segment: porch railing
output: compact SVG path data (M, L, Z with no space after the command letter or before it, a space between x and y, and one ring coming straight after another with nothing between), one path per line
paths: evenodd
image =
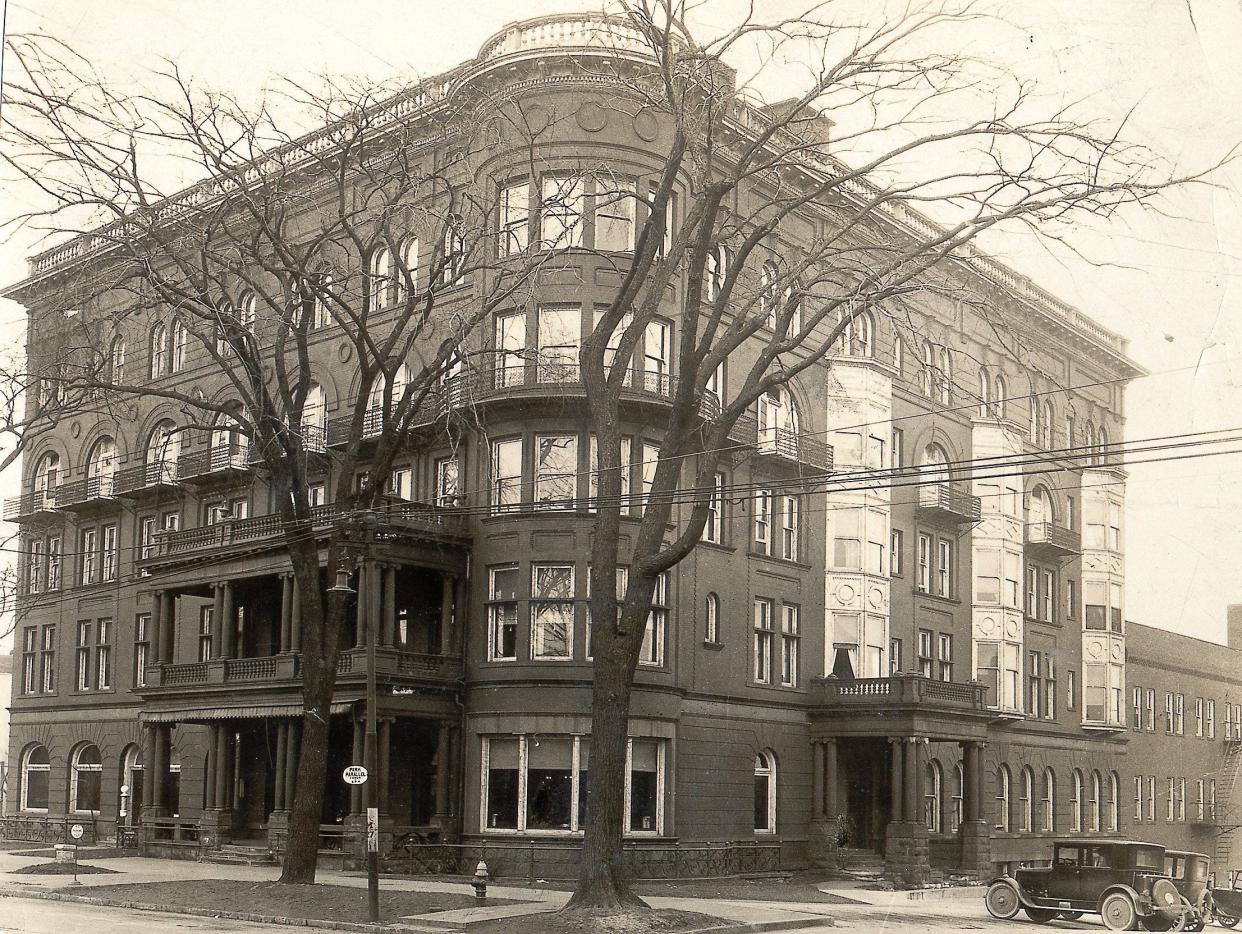
M919 674L905 674L884 678L842 679L831 677L816 680L815 684L820 693L821 703L830 706L857 706L864 707L910 705L922 704L983 710L986 706L986 686L976 682L949 682L927 678Z
M283 653L278 655L246 658L212 659L207 661L149 666L146 670L145 684L141 690L201 685L296 682L300 676L301 653ZM376 649L376 668L379 675L434 679L438 681L457 679L461 672L461 659L458 655L405 652L397 648L383 646ZM357 677L366 671L365 650L353 648L339 653L337 663L338 676Z

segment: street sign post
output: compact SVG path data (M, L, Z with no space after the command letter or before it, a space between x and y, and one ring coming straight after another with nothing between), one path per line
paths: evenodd
M374 807L369 807L366 811L367 854L379 854L379 827L378 808Z
M343 774L343 778L346 783L352 785L362 785L368 780L368 771L364 766L352 765L345 768Z

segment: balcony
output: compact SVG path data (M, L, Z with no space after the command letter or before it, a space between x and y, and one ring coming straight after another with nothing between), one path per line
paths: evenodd
M248 446L234 444L223 444L182 455L177 462L179 480L201 480L233 476L240 473L248 473L251 469Z
M136 498L148 492L155 492L178 487L180 483L180 465L178 460L157 460L120 471L116 476L114 486L115 494L128 498Z
M116 497L116 475L109 473L94 477L90 477L70 483L61 484L56 494L56 509L74 512L89 509L102 504L114 502Z
M45 518L54 515L59 497L59 488L53 488L48 490L36 490L5 500L3 518L8 521L20 521L41 517Z
M927 678L915 672L883 678L839 679L831 676L812 681L811 692L814 719L833 721L836 726L834 733L873 737L877 731L898 735L906 733L963 739L977 735L981 738L986 736L987 724L995 715L987 706L986 687L978 682L948 682Z
M775 458L807 466L825 472L831 471L833 464L832 446L801 433L782 428L772 427L760 429L756 417L748 413L740 417L729 434L729 440L753 449L756 455Z
M207 554L216 554L231 548L250 548L279 545L283 540L284 531L281 518L275 514L243 519L227 519L217 523L196 528L156 534L149 553L141 560L143 566ZM411 535L451 542L461 542L467 538L462 513L417 502L395 501L376 513L381 531L395 535ZM311 521L313 529L325 531L337 521L341 511L335 504L312 508Z
M298 688L301 677L301 653L287 653L274 656L215 660L154 666L146 668L146 685L138 691L143 695L164 696L173 693L213 691L223 687L240 691L274 687ZM459 656L415 653L388 647L376 647L376 674L381 681L453 684L462 678L462 664ZM339 653L337 667L338 685L366 681L366 648L355 648Z
M918 492L918 508L931 515L953 522L978 522L981 517L981 503L979 497L972 495L964 483L948 481L942 481L920 485Z
M1081 552L1081 542L1079 533L1049 521L1030 523L1026 524L1026 545L1035 553L1053 557L1076 555Z

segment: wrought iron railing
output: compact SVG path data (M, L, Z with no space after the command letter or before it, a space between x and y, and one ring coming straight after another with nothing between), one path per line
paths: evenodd
M50 844L65 843L92 844L96 842L97 830L94 818L88 815L76 815L67 817L16 816L0 817L0 839ZM75 825L81 825L83 829L82 837L77 838L72 837L71 828Z
M1028 545L1039 547L1067 554L1075 554L1081 552L1081 540L1078 532L1049 521L1045 521L1026 524L1026 540Z
M178 484L180 477L178 460L158 460L138 465L118 472L113 488L117 494L134 493L145 489Z
M978 521L981 517L981 503L980 498L971 494L965 484L954 481L939 481L925 484L919 487L919 497L918 504L920 508L959 518L968 521Z
M50 512L57 508L59 487L46 490L34 490L16 497L7 498L4 505L4 519L10 521L30 517L43 512Z
M251 469L250 454L248 445L231 444L221 444L184 454L179 459L179 474L181 479L188 479L225 471L242 471Z
M60 485L56 500L56 507L64 509L113 498L116 485L116 477L114 473L105 473L100 475Z

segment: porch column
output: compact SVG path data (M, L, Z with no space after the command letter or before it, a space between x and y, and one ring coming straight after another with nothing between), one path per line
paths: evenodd
M891 766L890 780L891 802L890 822L901 822L904 817L903 807L904 801L904 777L905 741L900 738L889 738Z
M281 601L280 630L279 643L277 649L279 653L290 652L291 638L292 603L293 580L291 574L281 574L281 581L282 586Z
M369 562L363 562L358 565L357 573L358 577L357 586L355 632L355 648L361 649L366 646L367 630L368 606L370 593L368 578ZM361 764L360 755L355 758L355 764Z
M223 593L222 598L221 643L221 658L235 658L236 612L234 597L234 589L232 583L226 581L222 586Z
M151 653L148 664L161 664L163 659L162 618L163 606L162 591L152 591L152 599L150 621L150 630L148 636L151 644L150 649Z
M369 562L367 578L368 591L367 610L367 639L375 638L377 647L385 645L382 639L383 613L383 568L375 562Z
M161 613L160 651L158 657L161 664L171 664L174 660L176 617L176 594L170 591L163 591L161 597L162 608Z
M143 786L142 803L144 816L154 816L154 812L150 810L154 805L155 783L154 779L156 754L155 749L155 723L146 723L143 727L142 735L143 755Z
M976 874L980 878L986 878L991 870L990 841L990 830L984 816L984 789L985 785L984 764L984 743L969 741L961 743L963 755L963 820L959 833L961 847L960 866L962 870Z
M811 745L812 775L812 803L811 820L822 820L825 815L824 802L825 804L824 744L815 740Z
M450 744L451 722L442 720L439 724L435 762L435 810L433 822L441 826L447 825L449 818L450 764Z
M236 731L230 730L228 746L229 754L229 769L230 791L229 805L231 810L236 811L240 809L241 775L240 737Z
M456 592L455 579L452 575L444 574L442 579L441 613L439 654L449 654L452 646L456 645L454 602Z
M455 624L454 629L455 641L449 645L446 654L458 656L463 655L463 645L469 589L467 580L464 575L456 578L454 609Z
M162 809L165 805L165 788L169 767L171 739L169 726L161 724L154 729L154 754L152 766L152 773L149 777L153 788L153 804L156 809Z
M291 577L292 586L291 591L290 647L289 652L300 652L301 646L302 625L301 612L301 595L296 579Z
M207 746L208 750L205 764L204 789L204 810L214 808L216 799L218 733L220 728L218 724L209 724L208 729L208 741Z
M976 767L975 772L975 796L976 820L984 820L984 807L986 780L984 751L987 744L979 742L974 744L975 748Z
M224 615L224 584L218 582L213 585L213 608L211 630L211 653L213 658L222 658L222 631Z
M385 565L382 572L382 613L381 638L380 645L393 647L396 643L396 587L397 567L390 565Z
M969 821L978 820L977 805L976 772L978 765L975 743L964 742L959 744L962 751L963 767L962 795L963 799L963 821Z
M904 792L903 805L904 819L908 822L918 822L921 804L918 794L919 776L919 751L916 738L910 737L905 740L907 747L904 758L904 777L903 788Z
M217 726L214 762L215 777L214 786L215 797L212 807L217 810L228 810L230 799L230 783L231 773L229 748L232 737L230 729L224 724Z
M287 724L286 761L286 767L284 777L284 799L288 808L291 808L296 792L296 779L299 760L299 751L302 723L300 718L296 718Z
M391 760L390 753L391 729L392 721L386 718L380 720L378 724L379 736L378 760L379 772L377 779L379 783L378 806L381 814L388 814L389 808L390 774Z
M364 744L364 725L362 719L354 719L353 724L353 731L351 765L362 765ZM350 814L359 814L362 810L362 787L358 785L350 785Z
M288 723L282 719L277 721L277 735L273 811L286 811L285 790L285 775L287 762Z
M824 790L823 805L825 817L830 820L835 820L840 810L837 801L838 777L838 740L834 738L826 741L824 745L825 758L824 765Z

